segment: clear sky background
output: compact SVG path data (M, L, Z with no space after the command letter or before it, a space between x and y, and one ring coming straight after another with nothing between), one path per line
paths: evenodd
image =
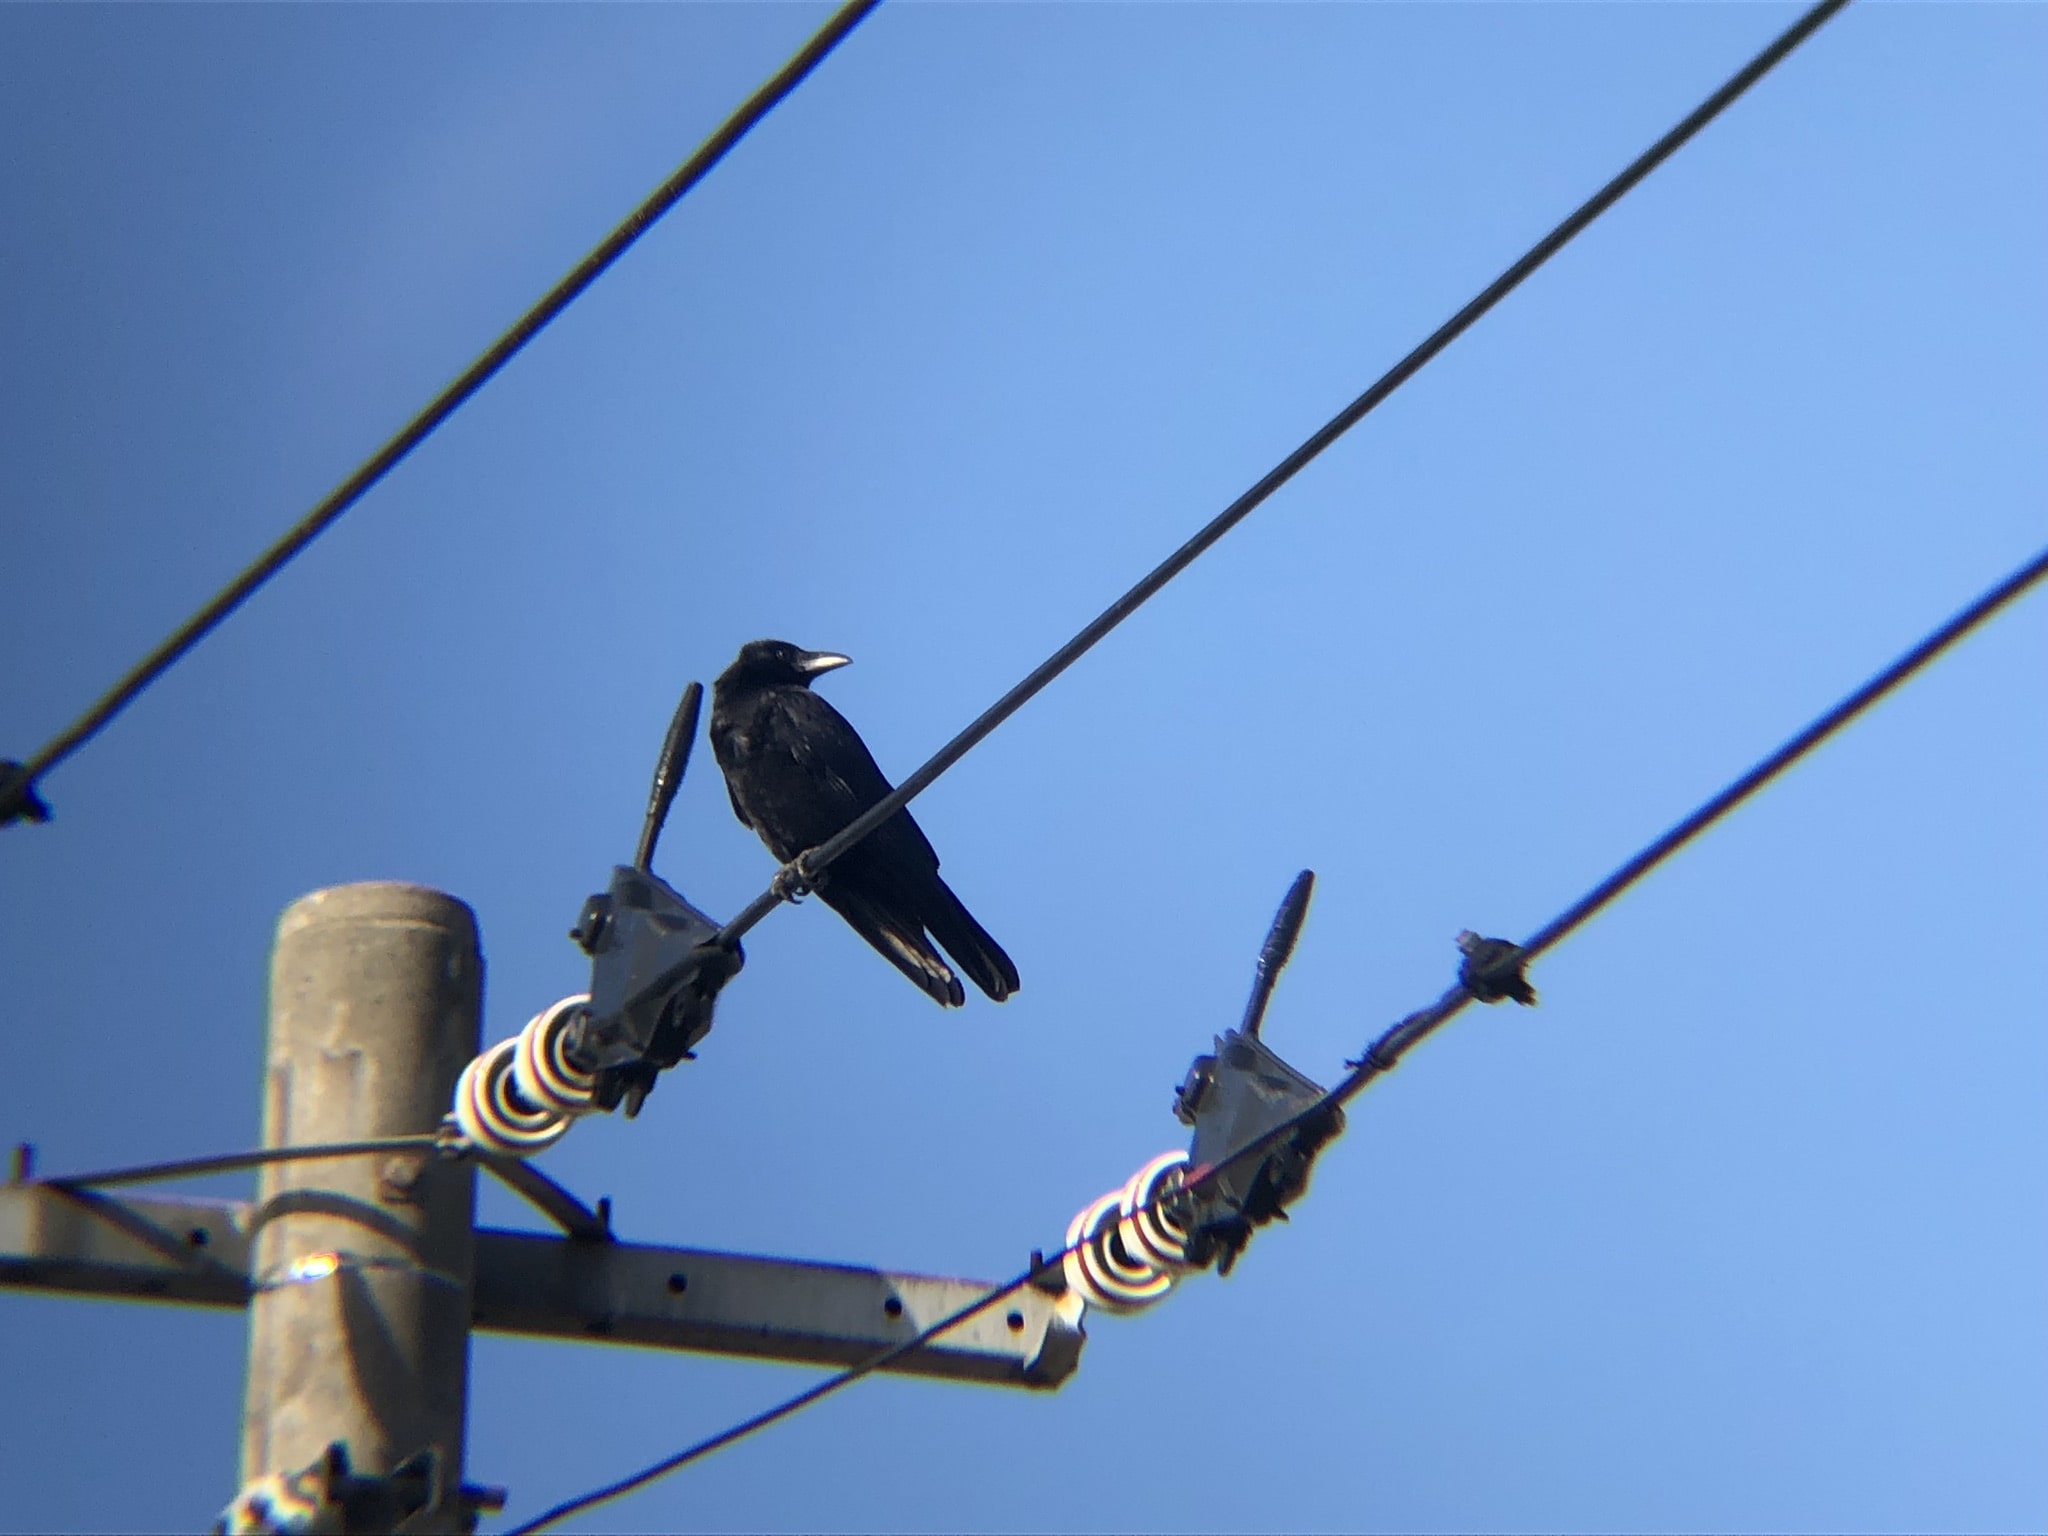
M1364 386L1786 24L1777 5L893 5L883 9L637 249L357 510L45 786L58 820L0 832L0 1127L58 1171L242 1148L256 1140L266 950L279 909L306 890L364 878L426 881L473 903L486 938L488 1035L501 1037L588 974L563 930L636 835L650 764L679 689L764 634L857 658L822 687L901 776ZM998 1278L1181 1131L1166 1105L1190 1058L1236 1018L1271 908L1303 865L1322 883L1267 1038L1318 1079L1452 979L1459 928L1520 936L2043 543L2048 523L2048 7L1882 4L1849 12L918 803L951 882L1021 967L1019 997L942 1014L815 902L765 922L701 1052L632 1123L584 1124L544 1164L587 1198L613 1195L622 1236ZM1712 834L1539 967L1540 1011L1471 1011L1360 1100L1294 1221L1137 1319L1093 1319L1080 1374L1053 1396L898 1380L872 1382L581 1523L580 1530L2024 1530L2048 1512L2048 1026L2039 973L2048 914L2048 603L2036 596ZM378 443L653 185L823 18L812 6L7 7L0 28L0 750L24 757ZM0 1294L0 1526L190 1530L233 1494L244 1324L232 1315ZM794 1367L478 1337L469 1475L512 1488L508 1520L626 1472L814 1380ZM700 749L659 863L694 902L726 916L771 873ZM493 1190L487 1220L533 1224Z

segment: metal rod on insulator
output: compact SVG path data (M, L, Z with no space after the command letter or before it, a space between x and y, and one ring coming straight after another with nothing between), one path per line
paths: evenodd
M703 692L700 682L691 681L684 690L666 735L652 783L648 808L634 859L634 868L649 874L654 851L686 769L694 741Z
M1273 989L1280 973L1290 959L1304 923L1315 880L1314 871L1304 869L1296 877L1279 908L1258 959L1253 988L1246 1007L1241 1032L1256 1039Z

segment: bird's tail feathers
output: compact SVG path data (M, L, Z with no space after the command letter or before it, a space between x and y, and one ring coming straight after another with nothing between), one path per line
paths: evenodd
M942 1006L963 1006L966 997L960 980L938 955L921 931L912 930L857 889L828 883L819 890L819 897L832 907L860 936Z
M941 879L934 877L936 892L923 914L924 924L946 953L991 1000L1001 1002L1021 987L1019 973L1008 955L978 923Z

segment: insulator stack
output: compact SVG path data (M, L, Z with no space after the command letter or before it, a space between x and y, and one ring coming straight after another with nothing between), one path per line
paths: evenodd
M520 1032L513 1066L514 1082L520 1096L531 1104L564 1116L575 1116L592 1111L597 1075L579 1068L568 1053L572 1030L586 1011L591 998L586 993L562 999L530 1021Z
M463 1135L485 1151L518 1158L532 1157L563 1137L574 1117L594 1111L595 1076L577 1067L568 1052L569 1035L588 1007L587 993L562 999L530 1020L519 1034L491 1046L464 1068L455 1090L453 1115Z
M1079 1212L1068 1226L1063 1270L1069 1289L1112 1314L1138 1311L1163 1297L1192 1266L1186 1263L1188 1234L1170 1209L1187 1163L1187 1153L1178 1150L1160 1154L1141 1167L1121 1188L1104 1194Z

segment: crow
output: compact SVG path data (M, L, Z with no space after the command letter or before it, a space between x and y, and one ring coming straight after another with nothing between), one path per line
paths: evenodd
M784 864L828 840L893 789L852 725L809 687L813 678L850 662L844 655L806 651L783 641L761 640L747 643L714 684L709 736L737 818L757 832L776 859ZM983 992L999 1003L1021 986L1016 966L940 878L938 856L907 810L898 810L823 872L816 893L867 942L944 1007L963 1005L962 983L932 945L933 939Z

